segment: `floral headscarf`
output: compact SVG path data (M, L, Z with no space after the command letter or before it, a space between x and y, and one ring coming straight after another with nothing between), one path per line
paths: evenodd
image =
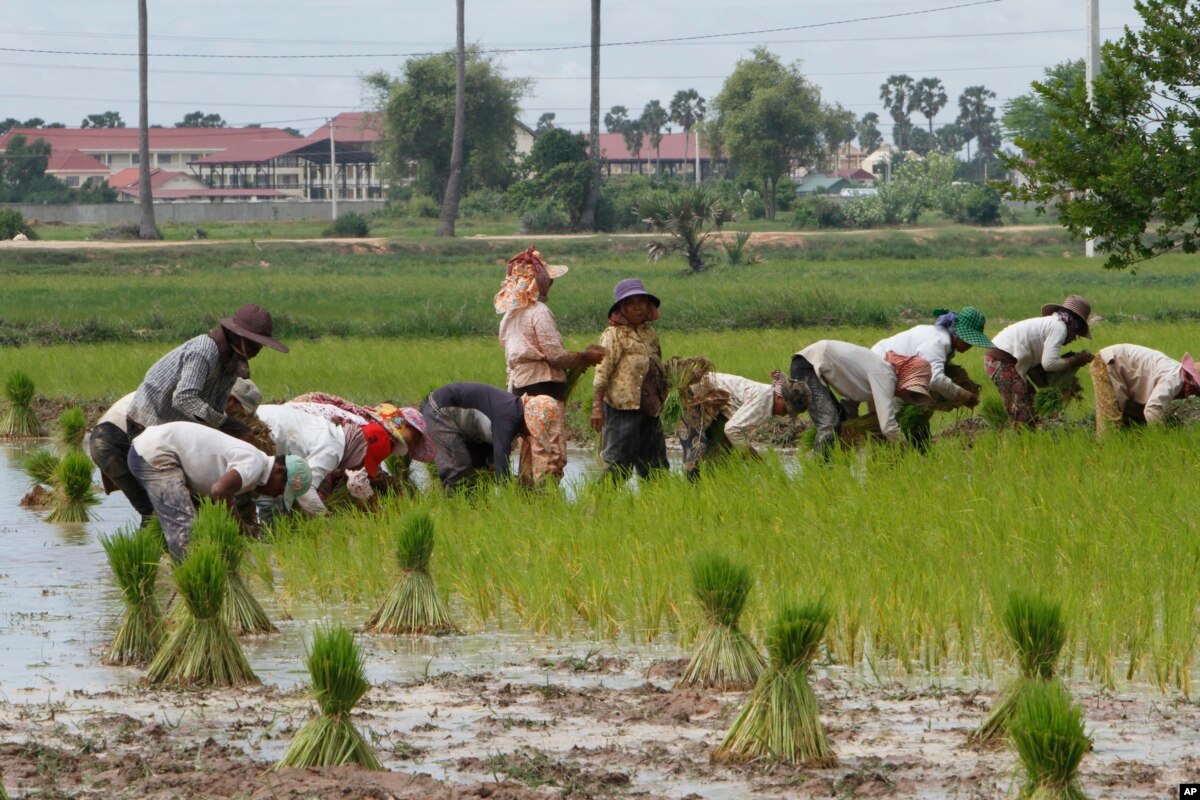
M414 460L429 463L434 461L434 445L430 438L425 435L426 425L424 418L417 409L409 407L398 407L390 403L383 403L372 409L372 415L381 421L392 436L397 439L401 438L401 431L404 426L409 426L419 434L414 443L408 450L409 457Z
M548 265L533 246L515 256L507 262L506 277L499 292L495 295L494 306L496 313L503 314L509 311L532 305L540 301L544 302L552 281L568 271L566 266Z

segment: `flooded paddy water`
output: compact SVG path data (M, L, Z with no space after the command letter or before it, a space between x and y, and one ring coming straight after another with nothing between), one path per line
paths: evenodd
M120 609L98 537L133 521L134 513L119 495L103 499L89 524L54 524L17 504L28 485L19 463L27 445L0 445L0 768L9 796L110 798L541 797L1015 797L1021 778L1010 748L968 749L963 744L997 697L992 684L980 680L919 673L900 682L834 666L818 667L812 681L840 765L820 770L761 765L713 766L709 759L747 694L670 690L686 656L672 640L637 646L625 642L566 640L509 631L476 630L446 638L362 637L371 685L353 719L372 741L387 773L343 769L267 771L315 708L306 693L305 646L313 628L330 610L294 603L286 619L274 597L254 581L251 586L281 630L277 635L242 640L246 655L264 685L252 689L185 692L144 688L140 670L102 666L99 661ZM1081 783L1089 797L1175 797L1177 783L1200 780L1200 708L1195 701L1137 686L1112 694L1082 680L1068 683L1084 710L1094 749L1084 758ZM582 454L573 458L569 483L587 478L595 463ZM366 609L337 609L348 620L364 618Z

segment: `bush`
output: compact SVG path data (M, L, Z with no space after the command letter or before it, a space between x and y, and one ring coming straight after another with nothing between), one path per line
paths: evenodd
M489 188L481 188L466 195L460 204L459 209L460 215L464 217L495 217L504 215L510 211L505 193Z
M813 197L797 201L791 217L791 226L795 229L811 228L830 229L835 229L848 227L849 223L843 210L843 203L826 197Z
M333 223L322 232L322 236L345 238L364 238L369 236L369 224L367 219L363 214L356 212L348 212L338 217Z
M864 196L851 199L840 207L848 227L869 228L881 226L887 222L887 216L884 205L879 196Z
M631 230L641 230L643 226L637 208L646 201L659 185L669 190L674 190L678 187L672 182L658 182L647 176L632 175L607 181L602 184L600 199L597 210L597 226L602 230L608 231Z
M0 240L9 240L22 233L30 239L38 238L30 225L26 223L22 215L14 209L0 209Z
M419 194L415 194L405 203L404 210L404 215L409 217L428 218L439 218L441 209L440 203L428 196Z
M958 223L978 225L995 225L1001 222L1002 201L1000 193L989 185L977 185L958 191L956 207L952 216Z
M569 215L559 202L548 199L530 205L522 215L520 221L520 233L552 233L569 232L571 225Z
M796 188L795 182L789 176L783 176L776 182L775 200L776 208L776 212L792 210L797 203Z
M739 203L743 218L752 220L756 219L760 219L766 216L761 193L753 189L747 189L740 194Z

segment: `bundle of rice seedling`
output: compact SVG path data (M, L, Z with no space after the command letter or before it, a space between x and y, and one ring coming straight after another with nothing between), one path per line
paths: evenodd
M702 634L689 664L674 688L699 687L724 691L738 691L753 688L765 665L764 660L748 637L737 625L753 582L748 569L716 554L703 554L694 561L692 568L693 591L703 610L708 628Z
M82 409L77 406L73 406L63 411L58 420L57 437L61 445L68 450L82 449L84 436L87 428L87 419Z
M660 416L664 431L675 431L686 406L699 406L702 424L706 427L729 401L727 393L702 380L713 368L712 362L703 357L676 357L669 358L664 367L668 391Z
M1017 652L1020 674L1020 678L1009 687L979 729L971 735L970 742L982 744L994 741L1003 734L1005 726L1015 710L1022 695L1031 684L1054 679L1057 673L1057 663L1066 639L1066 629L1060 605L1030 593L1014 591L1010 595L1001 620Z
M246 585L240 573L240 567L247 547L237 522L226 505L206 498L201 500L193 523L191 537L191 542L204 541L213 542L218 546L227 567L227 591L223 611L224 620L237 635L276 633L277 629Z
M1033 408L1037 417L1051 417L1060 414L1066 409L1067 401L1062 390L1054 386L1049 386L1044 388L1038 389L1033 399Z
M808 682L808 673L829 623L832 611L824 600L783 608L769 628L767 643L770 664L760 677L747 703L713 756L714 761L733 761L768 759L817 767L834 766L836 759L820 722L816 699Z
M32 484L51 484L61 458L48 447L39 447L29 452L23 460L22 466Z
M425 511L416 511L409 514L402 522L396 538L396 551L402 574L397 584L381 606L366 623L365 630L373 633L442 635L457 631L435 588L428 569L434 542L434 529L432 517Z
M119 665L140 665L148 663L157 651L163 636L162 613L155 590L162 548L154 532L141 528L101 538L116 583L125 605L117 632L104 659L105 663Z
M219 546L213 541L191 542L186 558L175 566L172 577L181 600L186 609L149 666L146 678L151 685L168 684L183 686L216 687L256 684L259 680L250 667L239 644L222 615L227 589L227 567Z
M932 437L931 430L932 409L926 406L905 404L897 415L897 422L906 441L922 452L927 452Z
M99 503L92 480L93 466L91 459L84 452L76 450L63 457L56 468L51 480L54 490L50 513L46 519L50 522L87 522L91 517L89 507Z
M1078 782L1078 771L1082 758L1092 744L1084 731L1081 707L1072 703L1070 696L1059 680L1033 682L1024 693L1008 725L1008 730L1026 772L1026 781L1019 796L1025 800L1086 800Z
M362 653L349 630L339 625L325 629L318 628L306 661L312 680L313 689L321 714L302 727L275 768L292 767L300 768L330 766L357 765L370 770L382 770L381 765L370 747L352 724L350 713L369 687L364 674Z
M6 378L5 393L8 407L4 417L0 422L0 436L27 437L36 437L45 436L45 431L38 419L32 405L35 387L31 378L25 372L15 371Z
M980 415L992 428L1003 429L1011 426L1012 422L1002 399L996 396L990 396L983 399L980 405Z

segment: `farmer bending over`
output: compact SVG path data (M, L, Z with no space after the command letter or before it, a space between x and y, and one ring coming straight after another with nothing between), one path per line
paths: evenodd
M1161 424L1172 400L1200 395L1200 373L1190 354L1185 353L1181 361L1176 361L1159 351L1133 344L1117 344L1100 349L1090 366L1095 390L1097 436L1102 435L1108 427L1123 427L1133 424Z

